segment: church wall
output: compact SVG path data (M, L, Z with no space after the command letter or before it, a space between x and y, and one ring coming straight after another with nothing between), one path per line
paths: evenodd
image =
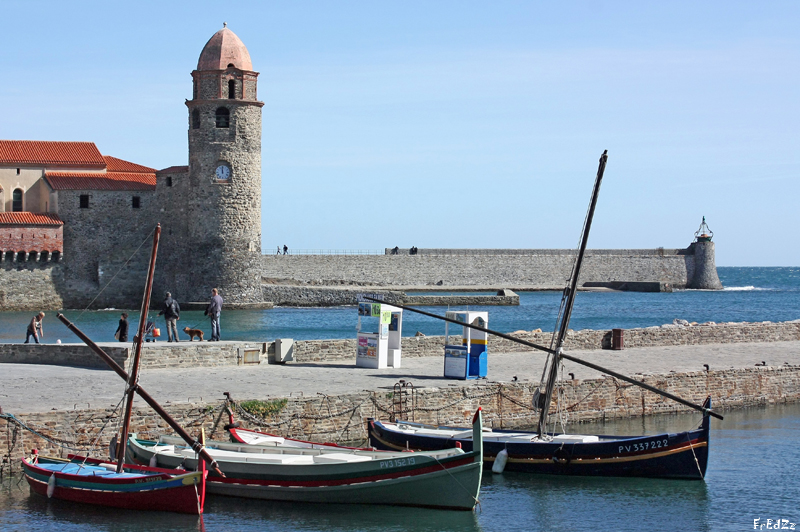
M46 184L42 183L43 168L19 167L21 173L17 174L17 167L0 167L0 186L3 190L3 200L0 206L0 212L12 212L13 191L19 188L23 190L23 210L33 212L46 212L45 206L48 200Z

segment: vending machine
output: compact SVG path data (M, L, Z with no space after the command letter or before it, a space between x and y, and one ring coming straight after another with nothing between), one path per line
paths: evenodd
M363 295L359 294L357 332L357 343L356 366L361 367L382 369L387 367L400 368L401 361L402 309L380 302L363 300Z
M444 376L449 378L470 379L483 378L487 376L488 370L488 364L487 345L488 333L476 330L466 326L461 326L446 322L445 329L445 347ZM488 329L488 312L482 311L446 311L446 317L464 324L472 324ZM461 341L460 345L450 340L452 326L454 335L459 334L455 331L461 328Z

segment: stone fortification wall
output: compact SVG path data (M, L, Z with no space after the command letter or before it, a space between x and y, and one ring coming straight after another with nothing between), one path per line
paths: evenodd
M3 261L0 265L0 311L9 310L34 311L63 308L64 302L59 287L65 286L63 265L51 262L36 262L32 261L20 262Z
M490 250L477 250L469 254L436 254L421 249L417 255L264 255L263 260L263 277L268 284L291 284L318 286L352 285L359 286L392 286L413 287L440 286L527 289L563 289L570 274L575 258L575 252L571 250L497 250L503 253L489 253ZM690 283L694 274L694 255L687 250L588 250L579 282L658 281L669 283L674 287L681 288Z
M255 417L237 408L237 417L245 427L260 428L283 436L323 442L364 442L366 438L366 421L369 417L386 420L392 416L392 393L368 391L334 396L276 398L272 397L251 398L271 402L276 413L263 417ZM711 394L714 410L800 401L800 367L758 367L752 368L642 376L642 381L698 404ZM509 383L486 383L468 387L424 388L415 393L415 407L404 414L406 418L419 422L467 426L477 406L483 407L485 426L500 429L534 426L538 417L530 405L534 384L528 381ZM95 456L105 458L113 430L100 431L103 426L114 427L119 411L115 414L109 409L87 409L40 413L16 413L16 419L51 439L46 440L22 429L14 420L0 418L0 454L4 471L20 468L17 458L36 448L45 454L56 455L68 453L52 442L61 442ZM608 376L607 378L562 381L562 393L554 395L551 416L561 409L568 421L585 421L690 411L688 408ZM227 440L223 427L227 420L224 402L195 404L165 404L165 409L191 434L198 434L202 426L210 439ZM134 408L132 430L145 438L171 433L171 429L148 408Z

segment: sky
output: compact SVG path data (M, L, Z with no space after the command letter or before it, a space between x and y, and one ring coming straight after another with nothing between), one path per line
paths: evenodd
M602 151L610 155L589 242L589 248L683 248L689 245L704 215L715 236L717 266L800 266L800 184L800 2L301 2L43 2L0 2L0 43L1 101L0 139L93 141L102 153L159 169L188 163L188 111L183 102L192 95L191 73L206 42L226 22L246 45L259 76L259 99L263 101L262 162L262 248L265 253L285 244L294 250L379 250L387 247L496 248L576 248Z

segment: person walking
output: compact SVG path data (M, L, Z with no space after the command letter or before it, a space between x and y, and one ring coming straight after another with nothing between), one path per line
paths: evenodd
M39 344L39 338L43 338L43 332L42 323L45 316L45 312L40 312L35 316L33 318L27 328L27 332L26 339L24 343L28 344L32 335L36 344Z
M168 336L168 342L179 341L178 337L176 321L180 319L180 308L178 302L174 299L172 297L170 292L166 292L162 311L158 314L159 316L163 314L165 318Z
M283 248L283 255L286 255L288 251L288 249L287 245L284 245Z
M118 327L115 333L115 338L120 342L128 342L128 331L129 325L127 320L128 314L123 312L119 321Z
M223 303L223 299L219 294L218 288L214 288L212 291L212 295L211 300L205 312L205 315L209 316L211 320L211 338L207 341L220 341L220 316Z

